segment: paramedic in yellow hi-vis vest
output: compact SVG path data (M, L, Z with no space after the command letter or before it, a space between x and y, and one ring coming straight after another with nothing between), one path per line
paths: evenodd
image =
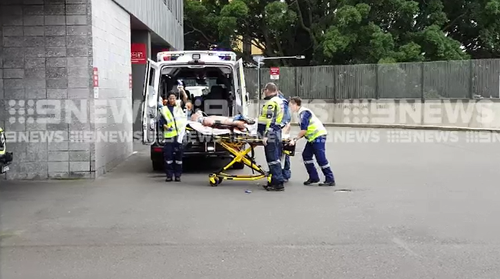
M292 145L300 138L305 137L307 141L302 154L303 160L307 171L309 175L309 179L303 183L305 185L309 185L320 182L319 176L314 164L313 156L314 156L325 177L325 181L323 183L319 183L319 186L335 186L335 182L334 175L327 159L325 147L326 143L327 131L325 127L312 111L302 106L302 100L298 97L294 97L290 99L289 106L293 112L298 112L300 124L300 131L298 136L293 140Z
M9 166L8 165L12 162L13 158L13 153L11 152L7 152L6 138L4 133L3 128L0 127L0 172L1 174L5 173L9 170Z
M183 157L183 146L182 142L184 137L187 121L186 116L181 106L181 101L177 99L175 92L169 92L167 95L167 105L160 108L162 117L160 122L163 129L163 135L165 140L164 145L164 161L166 176L166 181L169 182L173 181L174 177L176 182L180 182L181 180Z
M283 120L284 112L282 108L282 101L278 94L278 90L276 85L272 83L267 83L264 89L265 99L264 97L265 103L262 107L258 120L258 135L263 138L266 160L268 164L271 177L271 181L264 188L269 191L284 191L284 181L281 162L280 160L282 147L282 130L281 125Z

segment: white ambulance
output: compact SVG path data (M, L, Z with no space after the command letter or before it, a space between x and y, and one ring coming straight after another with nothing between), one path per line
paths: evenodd
M160 102L171 89L175 92L179 82L185 84L189 99L193 102L195 109L200 109L210 115L233 116L240 114L248 117L249 94L246 90L243 63L242 59L237 60L236 53L225 51L166 51L157 54L157 61L148 60L144 81L142 113L142 143L151 146L151 159L154 170L163 170L163 141L162 130L158 123L160 116L158 107ZM190 135L184 143L184 157L225 157L228 152L219 147L209 138L199 135L194 137ZM239 168L244 166L235 166Z

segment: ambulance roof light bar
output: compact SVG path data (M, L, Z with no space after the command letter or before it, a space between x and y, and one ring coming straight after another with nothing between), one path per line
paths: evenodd
M219 60L226 61L236 61L236 53L229 51L166 51L157 53L157 62L170 61L175 61L182 57L186 56L195 61L199 60L203 60L208 56L210 59L208 60L213 60L214 57L219 57Z

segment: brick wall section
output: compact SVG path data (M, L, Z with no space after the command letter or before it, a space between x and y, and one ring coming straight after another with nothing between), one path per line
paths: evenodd
M129 86L129 77L131 70L130 50L131 46L130 15L118 5L111 0L92 0L92 7L93 61L99 72L99 95L95 101L94 114L96 119L105 119L105 123L95 124L96 133L121 133L121 135L132 135L132 122L127 117L132 115L132 92ZM98 176L120 163L133 152L133 144L130 138L123 140L119 138L112 142L99 141L95 143L95 164L92 168ZM109 104L118 104L114 109L123 110L124 114L123 121L114 118L113 109ZM106 115L99 111L107 111ZM107 104L107 106L100 105Z
M92 93L91 68L92 64L91 11L90 0L0 0L0 52L1 56L0 73L0 112L1 125L7 132L48 131L59 131L63 137L61 142L27 142L25 138L18 138L8 144L8 150L14 152L14 161L6 179L41 179L67 177L94 177L92 171L94 144L69 142L68 138L71 130L94 130L92 124L74 122L69 124L64 122L64 113L60 123L50 124L19 122L12 123L8 120L12 115L19 119L22 110L11 110L13 103L25 107L24 116L30 112L29 107L42 99L59 100L63 103L68 100L83 100L87 103Z

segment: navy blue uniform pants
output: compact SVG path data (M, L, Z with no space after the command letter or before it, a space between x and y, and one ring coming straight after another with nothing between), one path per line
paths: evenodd
M307 142L304 149L302 153L302 157L307 171L309 175L309 179L312 181L320 181L318 173L314 164L313 156L314 156L325 177L325 181L330 182L334 182L334 175L332 171L328 161L326 157L326 151L325 147L326 143L326 136L322 136L317 138L311 142Z
M183 149L183 145L177 142L176 138L171 139L166 139L164 147L164 165L167 178L173 178L173 176L180 178L182 173L182 165Z
M264 149L265 149L265 155L267 163L269 167L269 171L271 175L271 185L276 185L281 184L284 182L282 170L282 165L280 160L282 148L281 131L275 131L270 133L268 137L267 144Z
M290 160L290 156L286 154L283 155L284 163L284 165L282 171L283 177L285 180L289 180L291 177L291 171L290 166L291 168Z

